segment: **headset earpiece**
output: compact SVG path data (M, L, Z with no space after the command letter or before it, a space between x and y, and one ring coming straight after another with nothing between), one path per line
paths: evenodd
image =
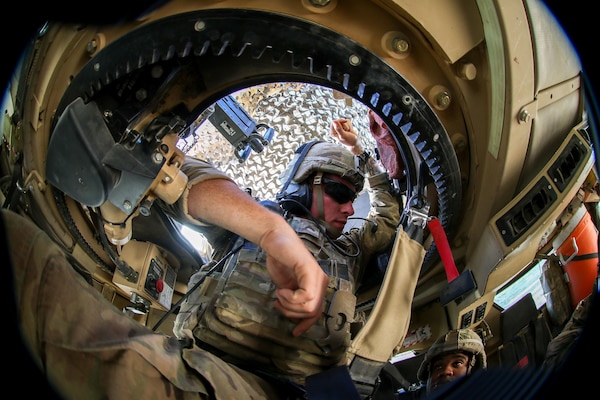
M308 183L304 183L298 184L294 183L290 183L286 192L282 194L281 198L277 197L282 208L287 211L298 215L305 214L311 208L312 198L312 194Z
M303 144L296 149L295 154L299 154L286 181L281 190L276 196L276 199L284 210L297 214L303 214L310 210L312 199L310 187L307 181L300 183L293 182L293 179L298 169L304 160L308 152L313 145L323 141L315 140Z

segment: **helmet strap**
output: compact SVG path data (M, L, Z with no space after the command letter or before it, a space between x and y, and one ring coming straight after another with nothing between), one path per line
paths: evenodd
M318 219L323 221L325 220L324 215L324 202L323 198L322 179L323 173L319 171L320 172L316 173L313 179L313 195L317 202Z
M326 222L324 214L324 205L322 184L322 180L323 172L319 171L314 177L312 187L313 195L316 200L317 204L317 210L318 214L317 218L322 222L325 227L327 232L334 238L338 237L343 233Z
M470 375L474 369L475 365L477 361L475 354L472 354L468 353L469 359L468 367L467 371L467 375Z

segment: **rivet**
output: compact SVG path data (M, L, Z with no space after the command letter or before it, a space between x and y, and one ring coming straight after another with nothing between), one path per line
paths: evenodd
M356 66L360 64L361 60L361 58L357 55L354 54L349 57L349 63L354 66Z

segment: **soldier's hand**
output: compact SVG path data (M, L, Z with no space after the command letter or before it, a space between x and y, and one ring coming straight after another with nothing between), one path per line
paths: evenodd
M287 264L269 255L267 261L267 267L273 281L277 287L276 294L275 307L287 317L297 324L293 331L294 336L299 336L307 330L321 317L323 310L323 305L328 283L328 277L319 266L312 255L304 248L298 249L302 254L296 254L297 260L289 260Z
M281 215L271 211L259 204L232 181L224 179L207 179L194 184L188 193L188 211L190 216L208 223L217 225L236 233L257 244L267 252L267 269L277 289L276 294L275 306L287 317L298 323L293 332L294 335L300 335L321 317L328 282L328 278L297 234Z
M342 144L350 148L351 151L356 154L360 154L362 152L362 148L360 146L358 133L353 129L350 119L337 119L332 121L331 128L331 135Z

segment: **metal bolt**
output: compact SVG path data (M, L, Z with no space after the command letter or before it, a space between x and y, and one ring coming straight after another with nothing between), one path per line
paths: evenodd
M132 207L132 205L130 201L127 200L123 202L123 208L126 210L130 210Z
M206 30L206 23L203 21L196 21L194 25L194 30L198 32L203 31L205 28Z
M402 38L394 38L392 41L391 46L394 52L399 53L404 53L408 51L409 49L409 45L408 41Z
M524 109L519 113L519 117L518 117L520 122L525 122L523 123L529 122L531 118L531 114L526 110Z
M90 54L95 52L97 50L98 46L97 41L94 39L93 39L87 43L86 50Z
M438 93L435 98L437 106L442 109L444 109L448 107L451 99L449 94L447 91L443 91L439 93Z
M154 152L156 153L153 153L153 161L157 164L161 163L162 162L164 158L162 154L158 152Z
M148 216L151 214L150 209L152 205L152 201L151 203L148 199L146 199L142 201L139 208L140 214L144 216Z
M144 101L147 97L147 92L145 89L141 88L142 89L137 90L135 94L136 100L140 101L140 102Z

